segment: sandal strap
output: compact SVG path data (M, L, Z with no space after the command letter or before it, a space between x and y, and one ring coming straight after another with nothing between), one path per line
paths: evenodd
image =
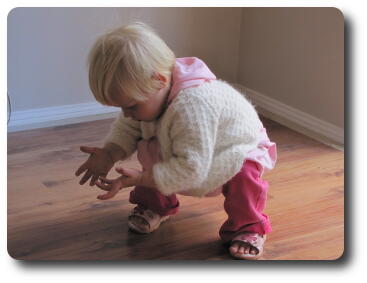
M129 218L132 216L136 217L140 217L145 220L148 224L150 228L155 226L159 221L160 223L161 216L158 214L148 209L143 208L138 206L137 206L130 212L129 217Z

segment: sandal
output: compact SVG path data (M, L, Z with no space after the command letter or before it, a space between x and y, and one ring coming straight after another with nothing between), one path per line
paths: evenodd
M229 249L230 254L235 258L240 259L251 260L255 260L259 258L263 253L263 249L266 238L266 235L262 235L257 233L247 232L243 233L241 233L234 237L231 242L231 247L234 242L242 242L248 244L251 248L255 248L257 250L257 254L252 254L234 253Z
M160 225L160 224L169 219L169 215L165 216L161 216L158 214L148 209L143 208L138 206L136 206L130 213L128 219L128 225L130 229L136 232L144 234L150 233L157 229ZM142 219L144 223L139 223L134 219L138 218Z

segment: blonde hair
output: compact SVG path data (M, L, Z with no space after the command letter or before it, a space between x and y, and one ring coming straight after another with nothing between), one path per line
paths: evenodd
M152 93L162 86L161 82L152 77L158 73L169 79L175 62L175 56L173 52L155 32L152 28L142 23L137 22L113 30L101 36L97 39L88 56L89 72L89 85L97 101L103 104L110 104L112 100L112 87L116 88L128 97L138 101L143 101L147 99L148 94Z

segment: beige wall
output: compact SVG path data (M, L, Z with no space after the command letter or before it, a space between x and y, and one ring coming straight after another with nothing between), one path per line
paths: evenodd
M344 69L343 52L344 40L343 36L344 20L339 10L332 8L242 8L242 14L238 79L239 83L245 86L316 117L340 127L344 127L344 85L343 79Z
M202 58L219 77L232 81L236 80L239 49L239 38L241 18L241 8L17 8L10 12L8 18L8 89L14 111L89 102L94 101L87 83L86 56L96 36L113 27L136 20L141 20L153 26L174 51L178 57L187 56L196 56Z
M12 104L12 110L17 111L90 102L94 102L87 80L86 57L91 46L98 35L113 27L136 20L141 20L153 26L178 56L196 56L202 58L216 74L220 78L241 84L320 119L340 127L344 127L343 110L344 105L343 84L343 18L338 10L331 8L17 8L10 12L8 18L8 89Z

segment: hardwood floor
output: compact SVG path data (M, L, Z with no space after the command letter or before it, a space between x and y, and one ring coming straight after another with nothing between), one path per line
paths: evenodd
M8 134L8 250L10 255L17 259L32 260L124 260L147 259L193 259L226 260L231 259L226 249L219 240L218 229L227 217L223 209L223 196L201 199L179 195L181 211L165 223L156 231L149 235L139 235L127 230L127 214L134 206L127 201L130 189L120 192L114 199L107 201L100 201L96 199L98 188L78 185L79 178L74 176L74 172L87 156L78 150L80 145L99 146L111 123L111 119L105 120ZM266 213L271 217L273 231L268 237L262 260L327 260L336 259L342 255L344 246L344 152L328 147L269 120L263 119L271 139L278 144L278 163L275 169L263 176L270 184ZM124 162L126 166L140 168L134 157Z

